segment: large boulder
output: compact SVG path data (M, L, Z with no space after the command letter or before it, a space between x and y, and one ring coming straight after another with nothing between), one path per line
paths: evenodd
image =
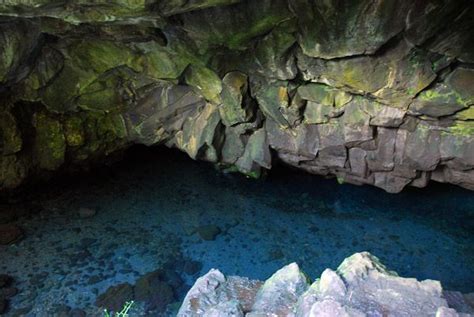
M444 292L440 283L432 280L419 281L413 278L404 278L389 270L374 256L365 251L346 258L336 270L326 269L316 281L309 286L307 278L294 263L284 267L263 283L255 282L249 283L247 279L232 277L227 279L223 274L216 270L212 270L203 277L199 279L189 292L182 305L178 316L245 316L254 317L261 316L324 317L403 316L472 316L474 309L469 303L469 296L464 296L460 293ZM235 293L235 288L229 280L246 281L247 288ZM254 304L249 306L249 301Z

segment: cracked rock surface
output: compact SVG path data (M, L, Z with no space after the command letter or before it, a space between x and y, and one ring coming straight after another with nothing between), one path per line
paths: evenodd
M114 155L133 144L162 145L179 148L193 158L213 162L226 169L257 177L277 160L315 174L337 177L340 182L375 185L389 192L399 192L406 186L424 187L432 180L474 189L474 18L474 4L463 0L424 1L360 0L347 2L298 0L211 0L175 1L148 0L79 1L11 0L0 3L0 185L3 190L17 187L29 177L42 178L56 171L81 168Z
M264 282L250 280L240 277L226 277L219 271L214 269L196 281L184 300L178 314L179 317L202 316L239 316L260 317L264 316L323 317L404 316L435 316L440 317L463 316L474 316L474 308L469 303L470 294L464 295L458 292L444 292L440 283L433 280L418 281L413 278L404 278L389 270L375 257L366 251L346 258L336 270L327 269L311 284L307 277L300 270L296 263L289 264L278 271Z

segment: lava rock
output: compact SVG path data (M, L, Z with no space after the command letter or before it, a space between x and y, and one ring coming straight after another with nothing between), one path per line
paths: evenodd
M18 226L13 224L1 224L0 227L0 245L8 245L16 242L23 238L24 234L22 229Z
M198 227L196 231L197 231L198 235L204 240L208 241L212 241L216 239L217 235L221 234L221 230L218 226L210 224L212 225L206 225Z

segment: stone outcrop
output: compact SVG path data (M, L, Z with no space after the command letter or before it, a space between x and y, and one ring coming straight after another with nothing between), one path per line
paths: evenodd
M285 266L264 282L255 281L240 277L226 277L219 271L214 269L199 279L187 294L178 313L178 317L219 316L240 316L259 317L263 316L324 317L401 316L435 316L439 317L474 316L474 308L469 303L470 295L464 295L458 292L444 292L439 282L431 280L417 281L416 279L399 277L396 273L387 269L377 258L366 252L362 252L345 259L336 271L327 268L318 279L311 284L307 277L300 270L296 263Z
M18 187L27 177L41 177L54 171L86 166L134 144L163 145L180 149L193 158L213 162L226 169L257 177L277 160L315 174L337 177L340 182L374 185L390 192L399 192L406 186L425 187L430 180L455 184L474 190L474 19L474 5L469 0L417 1L368 0L346 1L274 0L216 0L169 1L153 0L79 1L10 0L0 3L0 185L2 189Z

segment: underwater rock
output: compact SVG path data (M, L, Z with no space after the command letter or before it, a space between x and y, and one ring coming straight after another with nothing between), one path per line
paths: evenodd
M221 234L221 230L218 226L210 224L212 225L207 225L201 226L196 229L196 231L200 237L204 240L208 241L212 241L216 239L217 235Z
M156 310L161 312L166 310L167 305L171 303L175 300L173 288L164 280L166 276L164 272L159 270L146 274L137 281L134 286L134 300L144 302L147 310Z
M18 290L14 287L11 286L13 282L13 278L11 276L4 274L0 274L0 315L6 313L8 309L9 311L9 299L14 296L18 293Z
M0 288L9 287L13 281L13 278L11 276L4 274L0 274Z
M90 218L96 215L96 211L94 209L88 208L83 208L85 207L78 209L78 214L80 218L87 219L85 218Z
M124 304L128 301L132 300L134 297L134 293L133 286L128 283L125 283L109 287L104 293L98 296L96 300L95 305L99 307L108 309L110 311L118 312L122 309Z
M375 257L367 252L354 254L343 261L336 271L328 269L311 285L295 263L288 265L276 273L264 283L253 282L254 288L251 293L255 302L252 306L245 305L238 293L229 292L229 279L243 279L239 277L226 277L217 270L212 270L198 280L188 293L182 305L178 316L207 316L207 312L211 312L216 316L228 316L224 313L232 308L237 316L324 316L338 317L359 316L383 316L387 315L406 316L457 316L461 313L472 314L474 310L462 296L456 296L456 304L451 304L453 296L443 292L441 285L438 281L429 280L419 281L413 278L404 278L389 270ZM240 313L238 307L248 307ZM455 311L461 307L462 311ZM447 301L446 297L452 299Z
M183 270L186 274L191 275L193 275L197 273L201 270L202 266L202 264L201 262L189 260L190 261L186 261L183 266Z
M0 190L16 189L28 178L44 179L50 175L105 162L133 144L164 145L182 150L194 159L209 161L228 171L240 172L258 178L278 160L313 174L336 177L341 182L373 185L395 194L407 186L424 187L432 180L473 188L474 122L473 20L474 6L470 0L414 1L363 0L342 4L334 0L319 2L303 0L125 1L106 3L29 1L11 0L0 5Z
M7 303L6 299L0 297L0 314L2 314L6 312L8 307L8 301Z
M24 234L22 229L18 226L13 224L0 224L0 245L6 245L11 244L16 242L22 238Z
M5 224L11 222L15 220L19 213L18 210L16 210L10 206L1 206L0 209L0 224Z

